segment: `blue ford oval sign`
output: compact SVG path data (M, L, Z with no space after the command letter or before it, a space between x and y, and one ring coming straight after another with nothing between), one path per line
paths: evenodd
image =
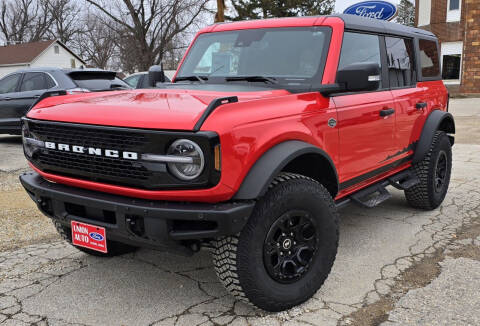
M89 235L92 239L97 241L101 241L105 238L102 235L96 232L91 232Z
M388 20L392 19L395 15L397 10L395 5L385 1L365 1L353 5L344 10L344 14L350 14L370 18L378 19L383 20Z

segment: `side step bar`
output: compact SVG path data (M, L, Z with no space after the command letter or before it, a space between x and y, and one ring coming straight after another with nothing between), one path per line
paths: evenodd
M389 183L394 187L400 190L406 190L416 185L420 182L419 178L409 169L408 169L392 176L388 179Z
M384 181L373 185L359 191L350 196L353 202L367 208L372 208L389 199L393 196L391 194L385 187L389 185L389 181Z
M391 193L385 188L390 185L400 190L406 190L418 184L420 180L411 169L409 169L398 173L386 179L361 190L349 196L348 198L342 199L336 202L337 209L342 208L352 202L353 202L363 207L370 208L377 206L392 197Z

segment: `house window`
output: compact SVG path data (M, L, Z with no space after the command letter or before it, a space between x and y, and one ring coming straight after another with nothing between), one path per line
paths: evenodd
M71 68L76 68L76 64L75 59L72 58L71 61Z
M449 55L444 55L442 59L443 70L442 71L442 79L451 80L458 80L460 76L460 72L461 56L460 54L453 54Z
M455 22L460 21L461 15L461 0L446 0L448 1L446 22Z
M450 0L449 9L450 10L458 10L459 8L459 2L461 1L457 0Z
M59 47L60 46L56 45L54 47L54 52L55 54L59 54Z
M446 80L450 83L459 83L461 76L461 68L463 48L463 42L442 42L441 47L442 61L441 59L442 67L442 79Z

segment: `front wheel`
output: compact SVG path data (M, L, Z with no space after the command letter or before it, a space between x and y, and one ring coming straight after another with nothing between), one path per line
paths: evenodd
M436 131L430 148L423 160L413 165L413 169L420 181L420 183L406 190L405 195L408 203L413 207L428 210L436 209L443 201L447 192L450 180L452 161L451 143L444 131Z
M289 173L283 173L275 178L266 195L259 200L248 222L239 235L217 239L213 256L216 273L228 291L239 299L253 304L267 311L281 311L297 305L311 298L325 281L335 260L338 244L338 216L334 202L327 190L316 181L300 175Z

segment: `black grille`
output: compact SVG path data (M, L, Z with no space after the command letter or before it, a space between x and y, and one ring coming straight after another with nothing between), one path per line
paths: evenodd
M41 164L60 167L64 169L72 169L100 175L104 178L107 177L134 178L145 180L154 174L142 166L135 166L135 162L118 159L111 159L93 156L88 156L81 154L70 153L54 151L47 151L49 152L40 153L38 159Z
M95 147L125 151L135 151L145 146L148 141L147 137L143 134L130 131L129 132L112 130L93 129L73 127L61 126L49 124L30 123L30 130L32 133L40 135L52 142L58 142L66 144L73 144L88 147Z
M42 148L35 151L30 160L36 167L43 171L55 174L87 180L144 189L155 189L198 188L217 184L221 174L213 171L212 165L213 159L206 160L205 172L194 182L181 181L170 174L165 164L118 158L114 158ZM213 156L212 148L218 143L218 135L211 133L203 133L160 131L113 127L38 121L25 119L25 121L32 136L39 140L62 144L113 150L138 153L165 154L168 147L175 140L181 138L188 138L198 143L204 150L206 159Z

